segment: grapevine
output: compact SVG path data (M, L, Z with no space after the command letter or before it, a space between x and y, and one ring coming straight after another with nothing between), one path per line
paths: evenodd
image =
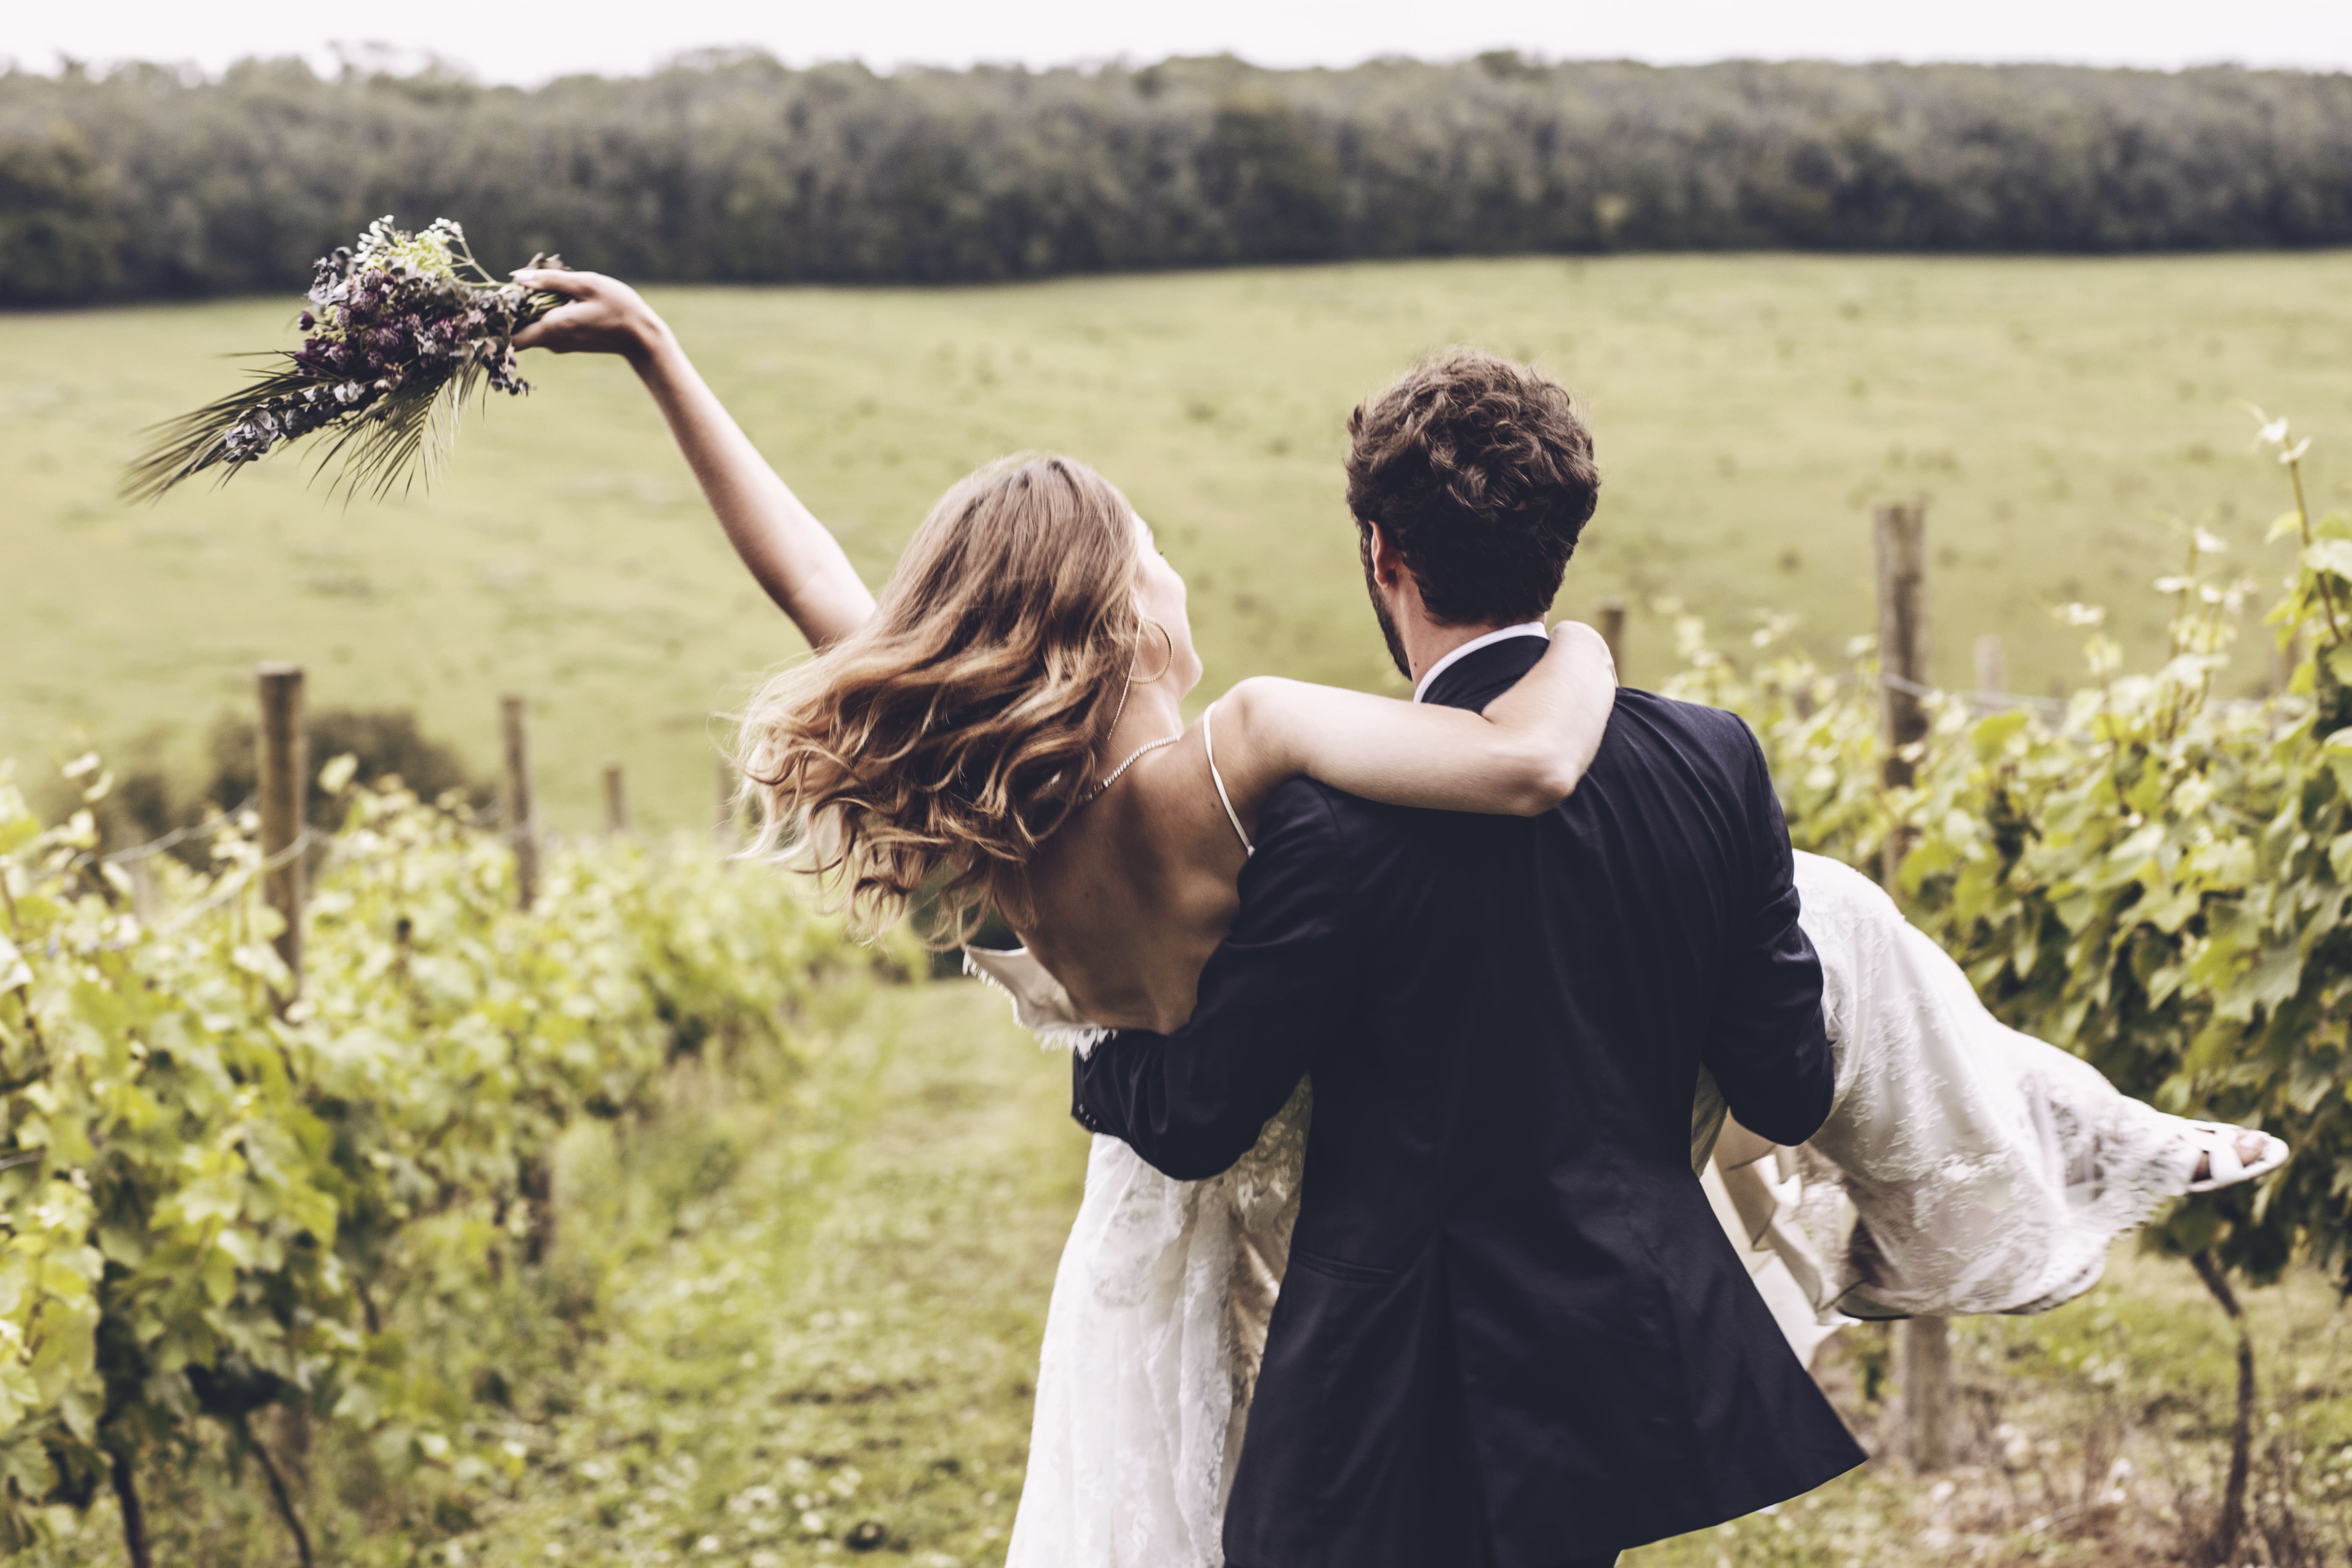
M2097 606L2068 605L2060 614L2086 631L2087 682L2050 713L2023 703L1987 714L1955 694L1930 698L1933 727L1908 788L1883 788L1877 665L1866 641L1852 671L1837 676L1780 646L1776 625L1758 635L1762 657L1744 670L1706 647L1703 626L1683 622L1689 667L1670 689L1745 713L1765 742L1796 844L1875 871L1890 842L1902 846L1895 889L1909 915L1962 963L1989 1005L2009 1024L2082 1055L2126 1092L2176 1113L2267 1129L2294 1146L2292 1163L2267 1182L2181 1201L2147 1234L2149 1246L2189 1260L2237 1329L2241 1384L2231 1472L2209 1553L2227 1563L2243 1528L2254 1404L2254 1352L2230 1277L2269 1282L2297 1258L2330 1268L2352 1293L2352 653L2341 606L2352 602L2352 516L2311 516L2300 468L2309 442L2259 414L2262 444L2287 469L2294 503L2270 531L2298 545L2294 566L2264 621L2283 649L2300 653L2284 687L2254 700L2217 696L2257 583L2221 570L2221 541L2188 529L2185 569L2152 584L2175 602L2168 658L2152 673L2127 673Z
M404 1462L465 1475L501 1462L467 1452L443 1369L405 1358L394 1320L489 1310L486 1281L540 1263L554 1223L545 1174L552 1142L577 1118L644 1115L677 1055L786 1058L805 1045L793 1021L850 1005L877 967L898 973L902 960L856 946L772 871L614 841L557 854L533 910L516 910L511 854L498 836L399 790L352 787L347 759L323 772L345 805L313 904L303 998L279 1017L270 994L284 988L250 813L222 826L202 874L165 862L166 895L151 925L134 912L129 877L98 858L91 812L44 826L0 773L0 1550L57 1538L104 1490L115 1494L133 1561L144 1563L140 1479L209 1447L253 1454L299 1541L301 1524L248 1417L272 1405L357 1428ZM79 779L94 800L110 782L88 763Z

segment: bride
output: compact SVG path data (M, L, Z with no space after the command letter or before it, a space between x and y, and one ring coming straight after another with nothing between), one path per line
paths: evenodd
M858 919L878 927L919 900L958 939L991 910L1007 918L1023 946L966 952L1045 1040L1085 1049L1108 1027L1172 1028L1190 1014L1202 965L1227 931L1258 805L1298 773L1379 801L1449 810L1536 816L1567 797L1602 741L1615 690L1606 648L1588 628L1564 625L1531 674L1481 715L1263 678L1242 681L1187 727L1180 702L1201 676L1179 577L1119 492L1086 466L1055 456L1008 459L960 480L930 511L876 603L833 538L766 464L697 374L667 327L631 289L592 273L536 271L518 279L573 300L516 337L517 346L623 354L655 397L737 552L818 654L768 683L745 724L745 773L758 784L767 847L805 829L803 861L835 881ZM2180 1193L2264 1174L2286 1158L2275 1138L2169 1117L2124 1097L2073 1056L2006 1029L1983 1010L1961 972L1866 879L1831 860L1798 856L1803 927L1822 959L1837 1089L1829 1121L1802 1150L1777 1150L1732 1123L1705 1075L1695 1086L1691 1149L1737 1246L1760 1248L1759 1283L1801 1354L1822 1323L1868 1317L2045 1310L2091 1287L2110 1242ZM1304 1085L1234 1170L1200 1184L1164 1178L1118 1141L1098 1137L1048 1312L1029 1471L1011 1549L1013 1568L1192 1568L1220 1563L1219 1525L1297 1206L1309 1104Z

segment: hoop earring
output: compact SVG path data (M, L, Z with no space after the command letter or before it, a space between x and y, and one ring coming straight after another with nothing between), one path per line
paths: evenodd
M1174 658L1172 635L1160 624L1147 617L1141 624L1160 633L1166 646L1167 653L1161 670L1148 678L1136 678L1130 670L1129 681L1131 685L1150 685L1165 677L1172 668Z

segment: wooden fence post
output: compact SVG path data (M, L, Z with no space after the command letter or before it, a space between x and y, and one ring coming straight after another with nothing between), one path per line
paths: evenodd
M515 854L519 907L527 910L534 905L539 878L539 844L530 751L529 712L527 700L518 694L501 697L501 718L506 783L506 811L508 834Z
M1876 510L1874 528L1885 747L1883 781L1888 788L1908 787L1916 778L1916 763L1904 751L1926 739L1930 726L1922 696L1928 680L1928 627L1925 599L1926 546L1924 505L1916 503L1885 503ZM1924 1472L1943 1468L1949 1461L1949 1431L1953 1401L1948 1322L1939 1318L1913 1318L1902 1325L1900 1363L1906 1447L1913 1468ZM1892 891L1906 847L1900 832L1890 834L1883 853L1882 880Z
M622 763L615 761L606 763L604 772L604 789L607 833L613 836L625 835L630 831L631 824L626 793L625 771Z
M1950 1437L1954 1406L1953 1375L1948 1319L1922 1316L1905 1321L1901 1327L1899 1363L1906 1456L1915 1473L1931 1473L1947 1468L1951 1460Z
M303 669L296 664L266 661L257 670L261 715L257 736L257 767L264 898L283 922L273 945L291 976L286 991L276 998L281 1010L299 994L302 978L307 796L309 775Z
M1977 638L1975 646L1975 664L1976 682L1979 694L1987 696L2005 693L2008 689L2004 646L2001 638L1996 634L1983 634Z
M721 853L732 854L740 846L740 814L737 795L740 783L740 775L731 759L722 752L715 760L715 802L714 836Z
M1928 632L1925 602L1925 510L1921 503L1883 503L1875 511L1874 534L1885 743L1885 783L1890 787L1907 787L1916 775L1913 763L1900 754L1903 749L1925 739L1928 729L1927 710L1919 694L1927 680Z
M1600 601L1596 609L1596 625L1609 649L1621 685L1625 683L1625 670L1627 605L1622 598L1610 597Z
M157 923L161 911L161 902L153 868L149 856L142 855L130 860L125 867L131 883L134 914L143 927L152 929Z

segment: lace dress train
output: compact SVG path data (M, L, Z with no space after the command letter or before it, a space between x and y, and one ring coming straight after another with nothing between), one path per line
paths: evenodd
M2099 1279L2110 1245L2186 1190L2200 1156L2192 1124L2118 1093L2095 1068L2066 1052L2006 1026L1982 1006L1965 973L1867 878L1837 861L1801 853L1795 858L1804 928L1823 962L1825 1016L1839 1071L1830 1120L1805 1146L1779 1149L1731 1127L1716 1153L1710 1192L1793 1343L1807 1354L1826 1329L1853 1319L2042 1311L2082 1294Z

